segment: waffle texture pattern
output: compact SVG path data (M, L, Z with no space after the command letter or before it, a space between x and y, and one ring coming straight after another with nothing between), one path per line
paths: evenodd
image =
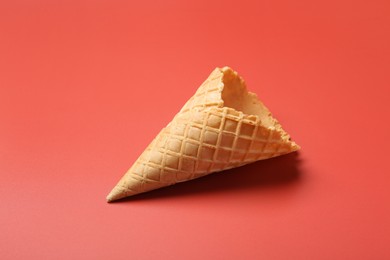
M222 96L223 89L230 86L224 82L231 81L237 81L246 89L245 83L237 73L228 67L215 69L204 83L199 87L194 96L189 99L180 111L166 127L162 129L107 197L107 201L111 201L144 192L171 185L176 183L190 180L216 172L240 166L257 161L285 154L298 150L299 146L292 141L287 133L283 130L278 122L274 119L265 106L263 108L272 124L267 126L263 123L264 119L260 115L246 114L233 108L225 106Z

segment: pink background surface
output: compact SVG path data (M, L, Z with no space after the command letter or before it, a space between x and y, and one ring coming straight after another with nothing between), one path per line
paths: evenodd
M390 1L173 1L16 1L0 1L0 259L328 259L390 259L390 170L389 157L390 37ZM156 134L174 115L215 67L229 65L244 77L250 90L257 93L303 150L298 153L272 159L145 194L114 204L107 204L104 198Z

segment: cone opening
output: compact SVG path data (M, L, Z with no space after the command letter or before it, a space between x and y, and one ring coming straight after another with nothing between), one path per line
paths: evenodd
M221 94L221 98L223 102L223 106L226 107L232 108L245 114L248 115L258 116L261 122L261 125L267 128L273 128L277 130L280 134L282 139L290 143L294 150L298 150L299 146L295 142L291 141L289 134L283 130L281 126L277 120L273 117L271 113L265 105L260 101L255 93L252 93L247 90L246 85L243 79L234 71L230 67L225 67L220 70L222 74L222 80L223 86Z
M276 120L272 116L270 112L258 98L256 94L247 91L246 85L243 79L235 72L229 68L222 69L223 76L222 80L224 85L222 90L221 97L224 103L224 107L229 107L248 115L254 115L260 117L263 125L267 127L275 126Z

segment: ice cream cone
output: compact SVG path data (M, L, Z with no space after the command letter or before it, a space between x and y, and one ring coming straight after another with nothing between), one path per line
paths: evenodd
M299 146L293 142L278 122L258 99L256 95L247 91L245 83L230 67L216 68L168 125L164 128L160 132L121 179L107 197L108 202L129 196L197 178L215 172L221 171L257 161L285 154L298 150Z

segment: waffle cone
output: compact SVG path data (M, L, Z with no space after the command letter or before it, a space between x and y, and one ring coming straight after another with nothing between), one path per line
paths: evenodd
M278 122L258 99L256 95L247 91L245 83L241 77L229 67L216 68L168 125L162 129L133 165L125 174L107 197L107 202L171 185L176 183L190 180L216 172L240 166L257 161L285 154L298 150L299 146L293 142Z

